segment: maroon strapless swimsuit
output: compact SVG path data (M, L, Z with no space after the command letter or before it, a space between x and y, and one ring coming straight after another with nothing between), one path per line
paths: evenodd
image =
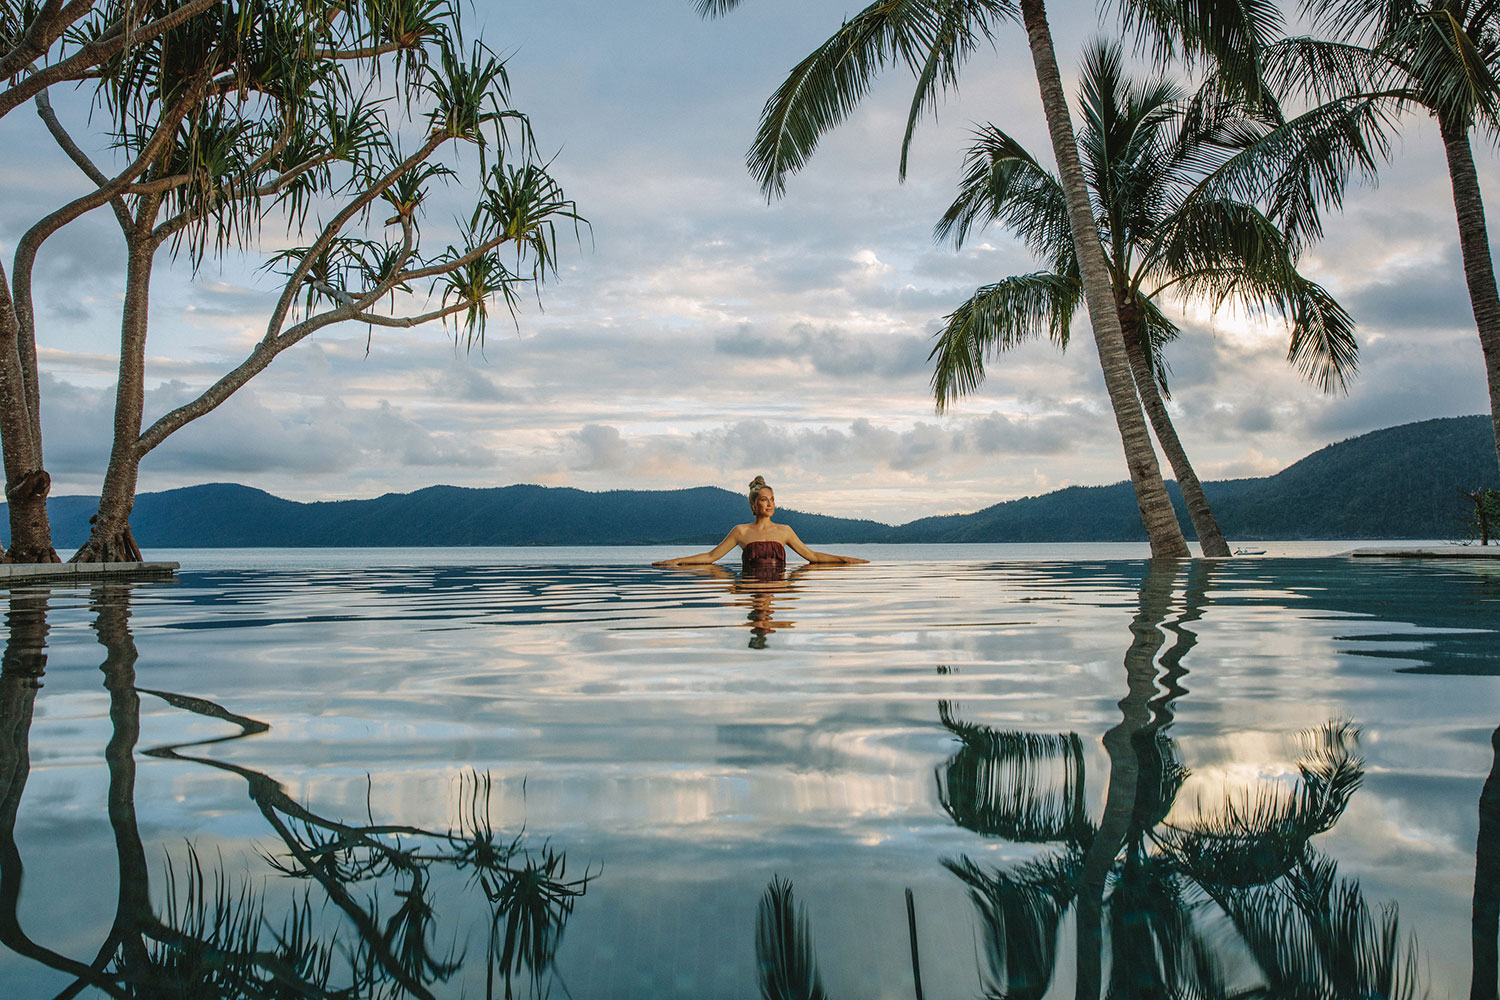
M746 572L762 573L769 572L781 573L785 568L785 549L781 542L767 540L749 542L742 547L742 570Z

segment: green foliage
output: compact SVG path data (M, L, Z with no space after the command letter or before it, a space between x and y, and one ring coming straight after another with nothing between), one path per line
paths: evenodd
M554 218L582 223L572 202L532 154L536 145L524 113L510 106L506 64L481 42L465 44L456 7L447 0L224 0L112 54L88 77L124 158L139 161L133 182L116 200L117 209L151 226L152 239L185 253L195 266L227 249L258 249L266 222L284 222L289 234L299 234L310 218L322 218L310 241L264 251L272 269L284 275L288 294L270 321L267 338L275 340L294 300L302 303L301 321L321 325L347 318L380 324L374 303L443 299L442 309L402 319L402 325L456 315L471 345L481 341L490 300L514 310L516 281L540 282L556 265ZM435 185L461 182L475 189L474 223L462 244L426 247L419 221ZM454 142L479 146L479 178L461 178L440 154ZM73 27L58 55L99 38L109 30L103 9ZM396 242L379 238L370 211L375 202L392 210L383 223L403 230ZM493 251L512 243L518 269L501 269ZM172 7L157 0L145 16L163 17ZM23 14L6 9L12 29Z
M1458 490L1459 494L1468 500L1473 506L1467 525L1467 537L1479 539L1481 545L1488 545L1490 540L1500 529L1500 492L1490 488L1474 490Z
M1163 77L1136 83L1126 79L1119 47L1099 42L1087 50L1081 85L1079 147L1126 337L1139 337L1154 377L1166 395L1166 368L1161 349L1179 332L1160 307L1166 296L1206 301L1215 310L1230 302L1255 312L1280 314L1291 326L1288 361L1324 391L1341 391L1358 364L1353 319L1326 291L1297 271L1298 246L1260 206L1225 195L1219 169L1235 154L1234 145L1275 127L1259 109L1205 89L1190 99ZM986 360L1043 333L1062 346L1083 293L1061 185L1021 144L991 124L979 128L966 157L958 195L935 227L935 235L961 246L975 227L999 222L1052 267L1051 273L1019 276L985 286L944 320L932 352L934 394L940 409L979 387Z

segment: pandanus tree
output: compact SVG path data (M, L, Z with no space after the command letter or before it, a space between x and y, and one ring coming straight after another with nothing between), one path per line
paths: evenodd
M905 65L917 79L902 145L902 175L915 125L944 92L956 88L962 64L984 43L993 39L1003 21L1020 21L1026 32L1067 211L1068 235L1075 245L1082 289L1108 394L1143 522L1154 557L1178 558L1189 554L1161 475L1138 397L1075 138L1043 0L877 0L854 16L796 67L767 103L747 162L769 198L784 193L786 176L806 164L822 135L844 120L868 91L877 73L893 64ZM1156 42L1158 49L1211 57L1224 67L1227 80L1247 91L1258 88L1262 50L1280 33L1281 17L1277 6L1255 0L1234 4L1200 4L1177 0L1122 3L1126 23ZM737 7L740 0L695 0L701 13L720 14Z
M1356 367L1357 349L1351 317L1324 289L1297 271L1300 246L1257 206L1216 190L1218 168L1240 152L1226 136L1265 134L1275 127L1257 104L1247 106L1209 87L1192 97L1163 77L1139 84L1126 79L1117 45L1094 43L1085 54L1080 95L1079 147L1136 389L1160 447L1170 463L1204 554L1224 557L1231 553L1167 410L1168 385L1162 349L1180 333L1166 312L1167 298L1205 301L1214 308L1233 303L1252 311L1277 313L1291 325L1289 360L1325 391L1341 390ZM1045 336L1064 348L1083 293L1076 253L1067 233L1067 209L1060 181L1012 137L991 124L977 130L955 200L936 227L936 235L961 247L975 228L997 222L1019 237L1051 269L1007 278L982 287L945 319L934 346L932 386L940 409L976 389L985 377L984 361L1025 341Z
M51 481L45 467L42 445L39 381L30 276L38 247L48 236L79 215L103 204L143 173L150 156L138 157L93 196L49 214L18 242L11 276L0 263L0 448L3 452L11 541L6 559L19 562L56 562L46 507ZM102 65L134 46L157 44L163 35L228 3L224 0L19 0L0 5L0 119L26 101L34 99L43 117L49 116L48 87L100 78ZM160 143L149 144L149 155L160 153Z
M1385 152L1401 114L1423 112L1435 119L1444 149L1454 203L1465 280L1484 360L1492 419L1500 449L1500 304L1471 139L1476 129L1492 141L1500 134L1500 8L1482 0L1304 0L1304 8L1328 38L1301 37L1285 40L1267 53L1267 79L1280 91L1297 94L1318 104L1315 112L1298 121L1324 120L1319 139L1333 155L1324 158L1336 168L1320 176L1291 171L1291 187L1302 189L1287 203L1299 206L1295 215L1312 216L1316 200L1336 202L1352 168L1373 169L1366 150ZM1275 139L1273 158L1306 140L1295 127Z
M481 344L489 311L497 300L514 309L523 284L540 282L554 266L557 221L579 222L574 207L538 160L525 116L509 106L505 64L481 45L464 50L454 8L431 0L370 0L360 3L243 1L220 3L102 62L93 77L97 102L110 116L123 169L111 177L85 153L41 92L38 109L59 146L93 183L95 189L51 214L21 239L11 280L12 318L18 341L31 354L30 380L0 378L0 430L5 432L8 479L24 476L29 456L11 445L40 439L30 275L38 247L64 224L106 204L120 224L126 247L119 376L111 454L90 536L75 561L128 561L140 558L128 526L142 459L174 432L219 406L284 351L329 325L352 320L373 327L411 327L435 320L452 321L466 345ZM144 426L146 341L152 268L163 247L196 269L208 259L239 252L263 257L281 287L264 332L245 359L190 401ZM444 242L425 237L420 223L429 191L460 179L474 201ZM43 497L24 512L12 503L12 559L31 561L53 559ZM478 146L467 177L460 178L451 164L458 145ZM280 225L286 234L279 243L266 236Z

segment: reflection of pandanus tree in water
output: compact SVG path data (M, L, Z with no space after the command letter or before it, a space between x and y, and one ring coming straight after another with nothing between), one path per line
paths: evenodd
M13 950L77 978L63 996L91 986L113 997L405 997L428 998L463 967L462 953L435 951L439 905L462 895L438 890L436 881L446 869L481 891L489 910L486 995L495 996L497 975L508 998L520 973L536 995L543 993L565 922L592 875L568 881L563 852L525 847L521 835L503 835L490 823L490 780L476 774L463 780L463 807L455 828L442 831L368 821L354 824L327 817L290 799L274 779L252 769L187 753L190 748L242 738L268 728L205 700L135 687L136 649L128 627L128 589L98 588L93 599L113 731L106 753L110 776L108 808L119 864L119 894L112 928L91 962L79 962L29 941L18 920L22 868L14 836L38 666L27 687L16 664L39 659L45 604L37 628L17 629L15 597L0 702L0 940ZM238 731L228 736L145 751L148 755L210 766L242 776L254 803L287 850L267 859L281 874L315 884L355 930L352 941L309 885L273 920L263 896L206 867L190 845L186 863L166 862L164 906L159 914L151 902L149 871L133 805L141 692L158 697L174 707L234 724Z
M1139 613L1132 623L1133 642L1125 658L1128 692L1121 701L1122 721L1103 736L1112 767L1103 811L1097 824L1086 815L1083 749L1077 735L1000 732L959 720L949 705L940 705L940 717L962 746L937 773L940 801L957 823L980 834L1053 849L1011 868L987 870L967 857L943 862L968 887L985 932L988 973L985 994L1020 999L1045 995L1053 978L1061 921L1071 907L1077 914L1077 997L1100 996L1107 915L1110 997L1399 997L1415 993L1414 951L1399 933L1394 909L1373 917L1355 881L1338 879L1334 863L1318 854L1309 841L1336 823L1363 777L1353 726L1335 721L1303 736L1295 787L1270 783L1180 820L1167 821L1188 773L1167 733L1185 672L1181 660L1197 641L1188 625L1201 615L1208 568L1197 564L1187 584L1185 609L1168 623L1175 569L1153 565L1141 587ZM1228 927L1256 967L1249 983L1234 985L1219 931Z

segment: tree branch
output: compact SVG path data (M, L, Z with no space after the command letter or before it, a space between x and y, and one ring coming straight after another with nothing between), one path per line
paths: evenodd
M80 169L101 191L112 188L113 184L74 141L62 125L51 105L49 91L43 90L34 99L39 116L58 145ZM120 192L116 191L109 201L123 229L129 226L128 211L119 196ZM142 172L150 159L138 157L136 163Z
M118 20L96 39L85 44L72 56L34 73L0 93L0 117L53 84L74 79L123 50L127 44L136 44L151 40L214 6L224 0L186 0L176 10L149 23L131 28L127 16Z
M366 208L401 176L424 161L444 142L450 138L443 130L434 132L420 150L399 164L337 214L325 227L323 231L288 278L282 294L269 321L264 342L272 340L284 322L298 291L316 259L328 246L349 220Z
M19 74L24 68L43 56L71 24L93 8L94 0L76 0L71 11L59 11L61 0L46 0L29 29L12 49L0 58L0 79L8 78Z

